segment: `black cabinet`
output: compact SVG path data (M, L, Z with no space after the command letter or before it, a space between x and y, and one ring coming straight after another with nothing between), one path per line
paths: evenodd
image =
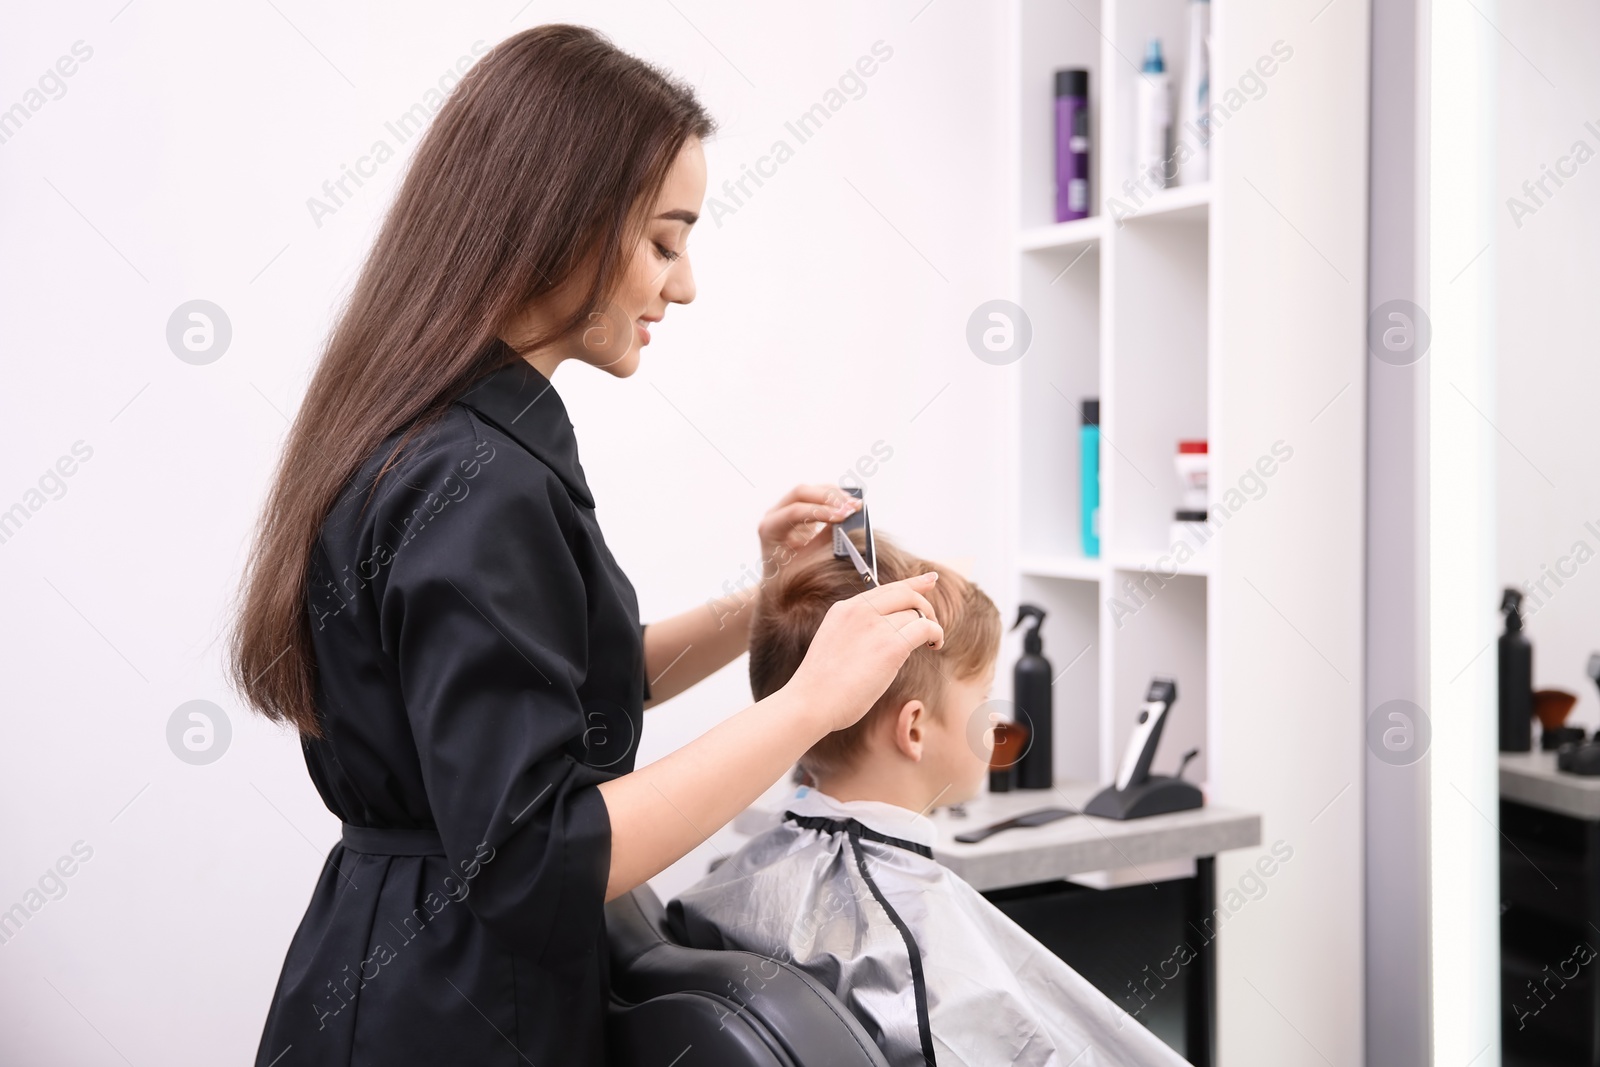
M1501 799L1500 815L1502 1063L1507 1067L1600 1066L1600 981L1596 981L1600 955L1600 823Z
M1196 876L1100 890L1061 880L983 892L985 897L1112 1000L1197 1067L1211 1067L1214 1055L1213 1034L1215 974L1214 861L1210 856L1196 860Z

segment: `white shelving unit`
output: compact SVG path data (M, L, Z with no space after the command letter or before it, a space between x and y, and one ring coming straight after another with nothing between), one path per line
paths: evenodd
M1173 86L1182 85L1186 0L1012 0L1010 7L1014 104L1012 123L1013 251L1009 298L1025 309L1034 330L1028 352L1012 366L1010 491L1014 502L1016 600L1045 608L1044 641L1053 668L1056 776L1110 780L1153 674L1175 678L1179 697L1165 729L1154 769L1170 774L1188 749L1200 748L1185 777L1203 785L1209 776L1217 655L1215 612L1209 590L1218 558L1216 536L1181 565L1161 558L1173 548L1169 527L1183 491L1173 464L1179 439L1211 439L1216 425L1216 348L1212 330L1219 284L1210 233L1213 210L1211 182L1130 195L1135 87L1147 40L1160 37ZM1087 219L1054 223L1054 72L1072 66L1090 71L1091 214ZM1100 557L1084 556L1079 520L1080 404L1090 397L1100 401ZM1216 47L1223 0L1212 0L1212 42ZM1112 211L1112 196L1134 211ZM1211 151L1211 176L1222 161Z

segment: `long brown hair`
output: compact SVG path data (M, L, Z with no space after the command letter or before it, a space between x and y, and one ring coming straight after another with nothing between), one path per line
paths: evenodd
M324 520L344 486L387 438L405 429L379 471L380 479L416 434L438 419L468 384L496 368L493 341L525 309L567 282L588 288L570 318L525 343L530 351L578 329L617 287L653 203L679 151L691 136L707 138L716 127L690 87L585 27L555 23L522 31L490 49L453 91L424 136L346 307L333 330L295 418L261 516L226 654L229 679L255 711L320 737L314 700L315 672L306 594L312 550Z

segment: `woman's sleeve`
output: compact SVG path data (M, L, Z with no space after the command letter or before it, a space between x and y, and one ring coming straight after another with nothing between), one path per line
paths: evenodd
M400 542L390 554L377 595L380 638L397 671L430 806L457 882L468 886L464 901L488 927L534 960L563 959L592 951L600 930L610 863L610 821L598 784L617 775L580 762L586 717L577 692L589 663L586 586L565 531L577 528L573 504L558 477L540 461L511 442L495 442L487 463L480 449L442 445L417 461L374 511L374 536Z

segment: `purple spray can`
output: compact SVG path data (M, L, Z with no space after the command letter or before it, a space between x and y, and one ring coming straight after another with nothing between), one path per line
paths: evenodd
M1089 148L1088 71L1081 69L1063 69L1055 72L1055 218L1058 223L1089 216Z

